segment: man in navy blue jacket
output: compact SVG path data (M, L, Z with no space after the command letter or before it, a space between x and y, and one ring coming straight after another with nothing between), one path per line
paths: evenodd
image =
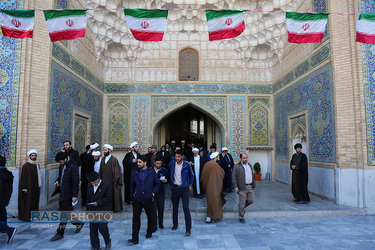
M170 183L172 190L173 217L173 225L172 230L177 230L178 226L178 209L180 197L181 197L183 204L183 209L185 217L185 222L186 230L185 235L188 236L191 234L191 217L189 209L189 193L192 189L194 179L194 175L192 171L191 165L186 161L182 160L183 154L181 150L177 150L175 153L175 160L172 161L169 166L170 172Z
M12 228L7 225L7 217L6 206L8 206L12 194L13 188L13 181L14 177L12 173L8 170L7 170L5 166L6 164L6 158L1 155L0 156L0 210L0 233L7 233L8 237L7 245L8 244L10 244L13 239L15 234L17 230L16 228Z
M163 158L159 157L155 158L155 163L154 170L156 174L159 181L159 188L154 198L154 206L153 210L154 210L153 231L157 231L157 221L159 221L159 228L162 229L164 228L163 223L164 206L165 196L165 184L169 179L169 173L167 169L161 166L165 163L163 163Z
M55 161L60 163L59 170L59 175L57 179L54 184L56 187L60 187L59 211L68 211L73 210L72 203L76 203L78 195L79 187L79 173L78 166L77 162L73 160L64 152L59 152L55 157ZM67 222L60 222L56 235L49 240L54 241L62 239L64 234L65 229ZM75 233L79 233L83 227L83 223L75 223L71 222L77 227Z
M133 215L132 238L128 240L128 243L133 244L138 244L139 240L139 232L141 224L141 219L140 219L143 207L145 211L147 216L147 231L146 238L151 238L153 230L153 205L154 197L157 192L159 188L159 181L155 172L152 168L147 168L147 157L143 155L137 159L137 164L138 168L133 173L131 180L130 189L133 208Z

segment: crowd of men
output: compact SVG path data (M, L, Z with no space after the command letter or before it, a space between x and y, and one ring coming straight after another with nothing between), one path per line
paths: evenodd
M173 231L178 228L178 211L180 198L182 202L187 236L191 234L191 217L189 207L189 193L193 190L194 197L201 199L205 193L207 204L207 214L206 223L213 223L223 218L223 209L226 193L236 192L239 197L239 222L245 223L244 215L246 207L254 203L254 195L255 183L253 176L253 170L246 153L240 154L240 161L235 164L227 147L222 147L220 154L215 143L210 146L210 151L205 150L200 144L195 147L194 141L187 145L183 140L178 146L173 139L170 144L164 144L158 152L157 145L150 146L148 154L142 155L138 152L140 146L135 141L129 146L130 150L123 159L123 172L120 166L118 159L112 155L113 147L107 143L102 146L103 154L98 143L86 146L86 151L80 155L77 151L73 149L70 141L64 141L61 151L55 155L55 161L59 163L59 171L58 178L54 181L55 189L53 195L59 194L59 211L71 211L78 200L79 187L81 186L82 204L86 206L88 211L108 211L119 212L123 210L123 203L121 191L124 184L124 200L126 204L132 204L133 210L133 224L132 238L128 240L128 244L138 244L142 210L144 209L148 219L146 238L150 238L157 228L164 229L163 219L166 184L170 187L173 210ZM21 171L18 204L18 219L23 221L30 222L30 212L39 210L39 198L42 182L39 165L37 160L38 152L33 149L27 152L28 160L23 166ZM296 154L294 154L290 164L293 175L292 190L294 201L300 204L307 204L310 200L307 189L307 156L301 152L302 144L295 144ZM8 227L6 223L6 209L12 192L13 176L5 167L6 161L1 155L0 160L0 194L7 199L1 199L0 210L0 232L8 234L8 244L13 238L17 229ZM92 249L100 249L98 230L103 237L105 242L105 249L111 249L111 242L107 223L90 223L90 238ZM63 238L66 222L61 222L58 227L56 233L49 241L56 241ZM75 233L79 233L84 225L81 221L72 221L76 228ZM82 167L79 175L79 166Z

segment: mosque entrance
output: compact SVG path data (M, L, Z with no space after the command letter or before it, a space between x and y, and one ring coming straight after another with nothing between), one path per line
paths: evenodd
M168 115L155 127L153 141L159 147L167 142L169 143L173 140L175 140L177 145L180 144L181 140L185 140L187 143L194 142L196 146L199 144L203 145L207 149L212 143L216 142L218 148L225 144L223 130L218 122L208 114L191 105L181 107Z

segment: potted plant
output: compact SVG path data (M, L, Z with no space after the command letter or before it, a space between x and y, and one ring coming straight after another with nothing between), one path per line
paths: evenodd
M261 167L259 163L260 162L256 162L254 165L254 170L255 172L254 177L255 181L261 181L261 175L263 175L259 172L261 172Z

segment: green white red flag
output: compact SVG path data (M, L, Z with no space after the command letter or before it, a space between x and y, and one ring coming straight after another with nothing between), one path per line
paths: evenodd
M145 41L162 41L167 28L168 10L157 10L135 9L126 9L125 7L124 11L127 25L136 40Z
M208 25L209 39L211 41L232 38L239 36L245 29L245 24L242 13L244 11L238 10L224 10L222 11L206 10L206 16Z
M286 12L286 22L288 33L288 41L292 43L321 43L325 33L328 17L328 13L322 13L316 14L308 13Z
M33 38L33 32L35 12L34 10L0 10L0 24L2 31L3 35L7 37L18 38L28 38L26 37Z
M357 21L356 26L356 41L358 42L371 44L375 44L375 14L360 14Z
M49 33L52 42L63 40L71 40L75 39L79 37L84 37L85 35L87 19L86 18L86 9L71 9L67 10L52 10L44 11L45 19L46 20Z

